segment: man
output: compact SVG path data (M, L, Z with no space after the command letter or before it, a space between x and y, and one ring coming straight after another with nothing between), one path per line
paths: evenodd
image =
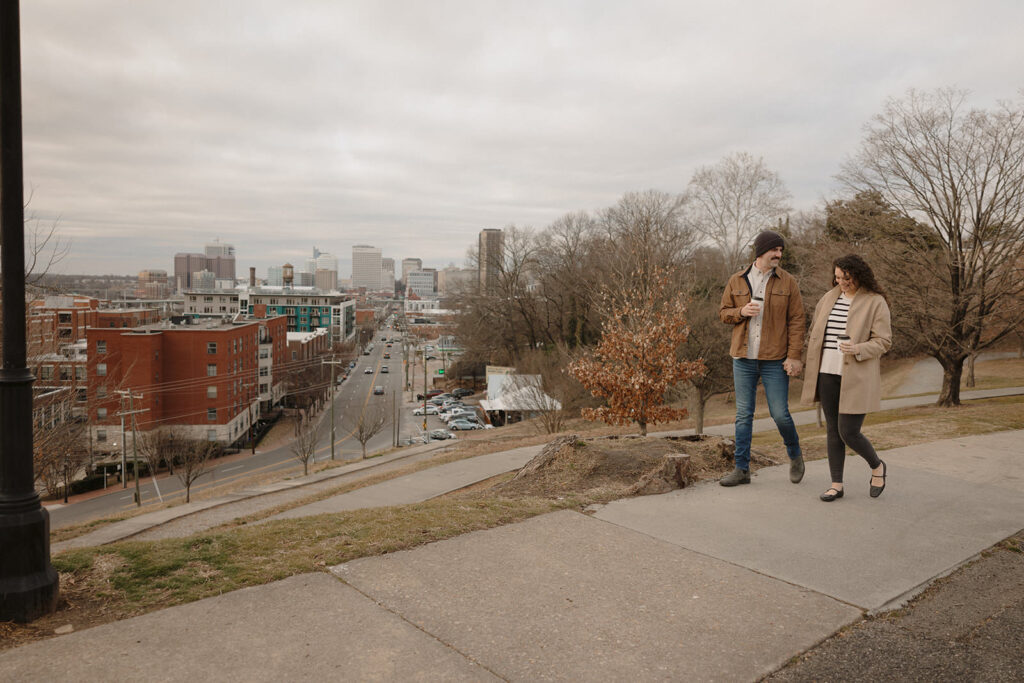
M735 470L718 482L725 487L750 483L749 467L753 417L758 379L763 383L770 412L785 443L790 461L790 481L800 483L804 473L804 463L795 426L788 408L789 377L801 373L805 328L805 314L799 289L794 278L779 266L784 246L784 238L774 231L762 231L754 240L755 260L752 265L731 277L723 293L720 308L720 320L733 326L730 350L732 356L736 405L735 436Z

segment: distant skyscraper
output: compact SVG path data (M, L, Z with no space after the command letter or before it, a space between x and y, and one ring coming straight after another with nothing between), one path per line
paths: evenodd
M381 289L382 262L381 249L367 245L354 245L352 249L352 284L353 288L365 287L368 291L377 291Z
M314 286L318 289L328 291L333 291L337 290L338 279L336 270L317 269L314 276Z
M206 244L204 253L177 253L174 258L174 289L179 292L189 289L199 288L193 280L193 274L202 271L210 271L216 279L225 279L234 280L236 276L236 266L234 246L216 241Z
M382 258L381 290L394 292L395 284L395 262L393 258Z
M473 283L477 280L478 276L477 271L472 269L449 266L438 272L438 291L439 295L451 295L457 291L472 287Z
M437 294L437 270L428 268L423 270L410 272L406 290L408 292L415 293L418 297L426 299L435 297Z
M408 284L408 276L410 272L415 271L422 270L422 260L418 258L404 258L402 261L402 268L401 279L404 283Z
M503 248L504 236L501 229L482 229L479 235L478 260L478 281L481 291L485 293L492 292L497 284L497 280L503 260Z
M273 287L283 287L283 266L270 266L267 270L267 285Z

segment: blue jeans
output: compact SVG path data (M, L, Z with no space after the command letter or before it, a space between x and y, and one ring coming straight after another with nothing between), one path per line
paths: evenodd
M788 455L792 460L801 455L798 435L788 408L789 377L783 368L783 360L765 361L733 358L733 369L736 405L735 436L735 462L737 468L749 470L750 446L758 380L760 379L764 387L770 413L786 446Z

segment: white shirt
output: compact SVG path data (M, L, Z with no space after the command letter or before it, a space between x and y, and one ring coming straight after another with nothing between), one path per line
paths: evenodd
M843 355L838 348L838 336L846 334L849 310L852 299L847 297L845 293L841 293L831 310L826 324L822 356L819 373L838 375L842 375Z
M753 264L747 275L753 297L760 297L762 301L758 315L751 317L748 322L747 359L757 360L759 351L763 318L766 312L766 301L763 301L768 280L774 272L774 267L763 273Z

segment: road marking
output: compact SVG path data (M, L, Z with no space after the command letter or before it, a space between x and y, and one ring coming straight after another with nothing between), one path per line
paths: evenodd
M234 467L223 469L222 472L225 473L235 470L244 468L244 465L239 465Z
M120 497L120 500L131 500L134 498L134 494L126 496L124 496Z

